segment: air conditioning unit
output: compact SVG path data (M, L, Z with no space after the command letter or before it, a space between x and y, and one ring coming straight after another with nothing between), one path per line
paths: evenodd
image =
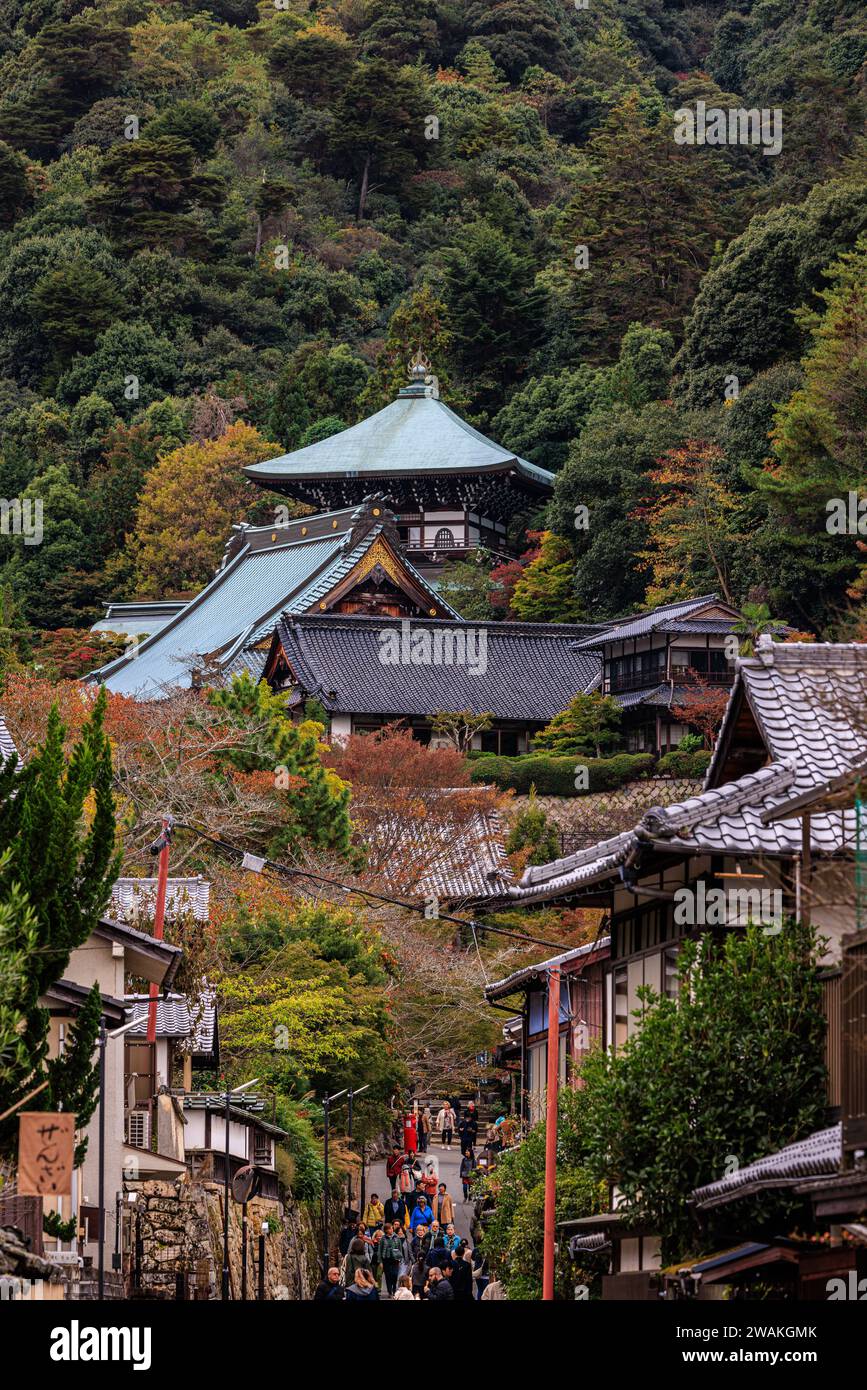
M129 1111L127 1117L127 1144L133 1147L148 1149L150 1145L150 1115L148 1111L142 1110Z

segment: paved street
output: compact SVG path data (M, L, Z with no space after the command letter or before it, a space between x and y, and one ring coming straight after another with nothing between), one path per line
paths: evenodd
M455 1230L461 1236L470 1239L470 1222L472 1214L472 1203L463 1204L461 1183L459 1176L460 1152L455 1143L450 1153L441 1149L438 1138L433 1136L428 1155L422 1155L423 1160L430 1156L438 1166L439 1181L444 1181L453 1200L455 1211ZM366 1191L368 1196L375 1191L383 1201L390 1191L390 1185L385 1173L385 1162L383 1158L369 1165L366 1177Z

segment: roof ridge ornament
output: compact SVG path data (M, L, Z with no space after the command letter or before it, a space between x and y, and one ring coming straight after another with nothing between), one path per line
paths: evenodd
M416 350L415 357L408 363L408 370L411 381L424 383L427 376L431 370L431 364L419 346Z

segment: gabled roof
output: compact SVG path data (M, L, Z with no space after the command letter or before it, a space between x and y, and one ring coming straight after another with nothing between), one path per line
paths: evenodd
M62 979L45 988L44 997L48 1009L79 1011L91 994L91 987L66 979ZM125 1001L101 992L102 1015L107 1025L114 1027L124 1023L126 1016Z
M516 455L471 427L441 401L411 387L401 391L397 399L373 415L339 433L295 451L246 467L245 472L252 480L265 486L306 479L383 478L512 472L540 494L553 487L553 475Z
M798 790L806 790L867 760L867 644L778 643L763 635L758 641L754 657L737 659L735 681L705 781L711 787L722 772L744 703L752 716L771 759L795 758L799 768Z
M220 569L210 583L159 630L127 654L92 674L112 691L145 699L162 697L173 687L190 687L194 671L204 665L206 657L227 658L237 670L240 649L254 646L270 636L281 612L300 613L327 606L328 599L386 532L391 533L390 516L381 508L364 505L304 518L280 526L236 527ZM403 556L397 556L388 544L396 567L406 572L412 584L439 614L457 616Z
M153 634L184 607L186 600L163 601L153 601L142 600L126 603L109 602L106 606L106 616L92 625L90 631L128 635Z
M245 1095L241 1092L230 1101L229 1111L230 1119L246 1125L258 1127L278 1139L286 1137L286 1131L261 1117L266 1103L262 1097ZM217 1092L193 1092L184 1094L182 1100L183 1108L193 1110L210 1110L224 1115L226 1110L225 1093Z
M329 712L378 715L383 717L428 716L438 710L489 712L499 719L546 723L586 687L598 670L598 661L591 653L575 652L575 638L583 633L582 625L495 622L457 623L418 619L404 620L332 615L318 617L283 615L275 633L267 670L281 651L298 687L305 696L316 695ZM463 640L466 661L435 660L423 665L401 658L428 634L433 651L438 640L444 653L457 650ZM385 660L386 638L400 644L400 661Z
M665 604L646 612L611 621L604 630L584 639L580 644L584 648L601 648L613 642L647 635L656 631L679 633L727 633L739 616L735 609L713 593L704 596ZM701 617L707 610L718 610L731 614L730 617Z

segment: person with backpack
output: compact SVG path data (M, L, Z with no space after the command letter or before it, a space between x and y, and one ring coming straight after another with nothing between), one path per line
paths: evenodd
M403 1253L403 1247L400 1239L395 1233L391 1223L384 1224L382 1239L379 1243L378 1252L380 1257L386 1285L386 1291L392 1298L396 1290Z
M356 1274L360 1269L369 1270L371 1262L366 1241L357 1235L351 1242L341 1267L341 1274L343 1286L347 1289L354 1283Z
M391 1189L398 1185L401 1171L405 1164L407 1156L398 1144L393 1144L385 1165L386 1173Z

